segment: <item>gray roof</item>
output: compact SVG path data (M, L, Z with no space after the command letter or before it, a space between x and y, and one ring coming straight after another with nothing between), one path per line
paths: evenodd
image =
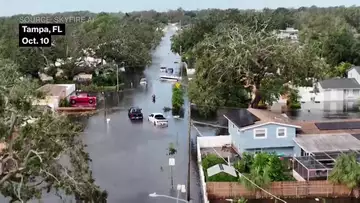
M360 84L353 78L334 78L325 80L319 82L322 88L325 89L360 89Z
M234 167L223 164L218 164L216 165L215 165L207 169L208 178L209 177L210 177L214 175L218 174L222 172L224 172L235 177L237 177L237 174Z
M351 67L348 71L353 70L351 69L355 69L360 75L360 66L355 66Z
M346 133L342 133L340 134L315 134L299 135L298 137L294 138L294 141L305 151L309 153L329 152L344 151L353 150L357 151L360 150L360 140L359 140L350 134Z
M246 109L245 108L241 108L243 109L233 110L233 109L227 112L224 116L225 118L229 120L233 123L239 128L240 128L252 125L256 122L260 120L260 118L258 118L253 114Z

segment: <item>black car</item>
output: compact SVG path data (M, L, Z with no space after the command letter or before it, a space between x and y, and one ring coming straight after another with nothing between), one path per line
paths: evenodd
M130 120L143 120L143 116L142 109L138 107L131 107L128 111L128 116Z

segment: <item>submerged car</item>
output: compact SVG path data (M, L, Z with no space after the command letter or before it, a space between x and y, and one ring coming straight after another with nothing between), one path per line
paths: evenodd
M140 85L146 86L147 85L147 81L146 78L141 78L140 83Z
M143 120L143 116L142 109L138 107L131 107L128 111L128 116L130 120Z
M167 127L168 125L168 121L164 116L162 113L153 113L148 116L148 121L152 123L155 126Z

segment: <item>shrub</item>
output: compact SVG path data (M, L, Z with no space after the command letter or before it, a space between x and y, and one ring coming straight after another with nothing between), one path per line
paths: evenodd
M172 99L172 107L174 111L179 112L181 108L184 103L183 93L182 86L181 88L180 83L176 83L173 88Z
M71 105L69 101L65 98L61 98L63 99L60 99L59 103L59 107L71 107Z

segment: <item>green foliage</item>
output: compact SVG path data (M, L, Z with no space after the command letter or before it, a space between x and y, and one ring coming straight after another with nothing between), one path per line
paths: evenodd
M332 70L330 73L330 76L333 77L347 77L347 72L352 66L352 64L350 63L341 62L340 64L333 69Z
M359 187L360 185L360 165L358 162L357 158L357 154L353 153L351 154L343 154L339 156L336 160L335 165L329 177L329 180L334 183L338 184L342 184L346 185L349 189L353 189Z
M67 100L69 99L64 98L60 99L59 106L60 107L70 107L71 105L69 101Z
M238 181L239 178L237 177L235 177L224 172L221 172L217 174L210 177L206 176L206 181L213 182L234 182Z
M356 7L346 8L342 7L324 8L313 7L309 8L302 7L298 9L279 8L275 9L265 9L261 12L234 9L222 10L216 9L198 12L191 24L172 38L172 51L179 54L181 46L182 58L192 68L196 68L195 78L191 82L189 88L189 96L193 103L198 105L202 114L208 115L217 110L217 106L238 107L248 107L250 102L250 92L254 98L251 102L251 106L258 107L259 100L270 105L279 98L280 92L284 84L290 82L295 86L309 86L308 77L320 80L326 77L343 76L346 69L332 68L343 62L360 66L360 41L358 33L360 29L358 19L360 8ZM292 27L300 29L300 43L292 43L287 40L280 40L270 33L274 30L278 30ZM290 107L296 109L301 107L300 103L293 102Z
M44 190L76 197L90 203L105 203L107 198L107 193L95 184L89 165L90 159L89 155L85 150L85 146L79 137L84 127L64 116L45 111L32 105L33 100L38 98L37 87L36 83L28 78L17 72L18 68L15 64L7 60L0 60L0 103L1 107L0 120L0 124L1 140L7 144L7 148L3 149L1 153L0 161L2 165L0 172L0 191L2 195L8 198L13 202L27 202L33 199L41 199ZM65 165L60 160L68 160Z
M287 104L290 109L299 109L301 108L301 104L299 100L300 98L299 93L298 95L298 90L294 89L289 89L288 92L289 97L288 95L288 97Z
M173 110L179 112L181 108L184 103L184 97L183 99L184 93L181 87L176 87L176 84L173 88L172 97L172 104Z
M110 62L114 61L118 63L125 62L125 65L129 70L143 68L151 62L151 52L154 47L158 45L163 35L161 23L151 18L145 18L142 16L123 17L123 15L118 15L103 13L97 15L80 12L48 15L49 19L58 19L60 15L66 16L70 15L71 17L78 16L89 15L93 18L84 22L66 24L66 36L53 36L53 45L50 49L36 48L18 48L18 43L15 36L18 34L17 27L19 15L8 18L0 18L0 36L0 58L8 58L18 64L18 68L21 73L35 77L38 77L38 72L47 72L43 68L52 66L57 59L61 59L67 62L59 67L64 71L65 78L70 79L80 72L85 72L92 73L99 67L81 67L75 64L77 59L84 56L84 50L91 50L95 52L89 56L99 58ZM49 68L49 74L53 76L56 72L56 68Z
M247 203L248 201L248 200L242 197L235 202L237 203Z
M206 181L217 182L234 182L238 180L238 177L235 177L230 175L223 172L220 173L212 176L210 177L207 176L207 169L215 165L220 164L227 164L223 159L214 154L207 154L202 160L202 165L206 179Z
M214 35L210 35L197 45L195 49L196 63L196 71L195 78L190 82L189 91L189 96L192 102L202 107L202 113L207 113L215 110L218 106L241 107L247 107L249 104L249 93L252 92L256 97L260 96L256 104L261 100L270 104L274 101L279 98L282 85L290 81L295 85L301 85L307 77L321 77L322 71L328 67L324 61L311 54L311 49L307 46L300 47L293 43L278 39L274 36L262 30L258 31L250 27L246 27L236 24L221 24L217 27Z
M247 153L243 153L242 156L241 160L240 160L235 163L234 162L234 167L241 173L250 173L250 170L254 160L254 156L251 154Z
M173 156L177 153L177 149L175 147L174 143L169 143L168 151L167 155L169 156Z
M260 186L260 187L264 187L268 186L271 182L276 181L283 181L292 180L292 178L289 174L284 163L276 154L262 153L257 153L252 160L249 156L245 159L252 161L249 173L244 173L245 176L256 184ZM243 177L241 177L240 182L245 185L245 187L251 190L258 190L255 186ZM235 166L240 166L245 164L240 164L236 163Z
M205 171L212 166L219 164L226 164L226 162L221 158L214 154L209 154L205 156L202 160L202 166Z

